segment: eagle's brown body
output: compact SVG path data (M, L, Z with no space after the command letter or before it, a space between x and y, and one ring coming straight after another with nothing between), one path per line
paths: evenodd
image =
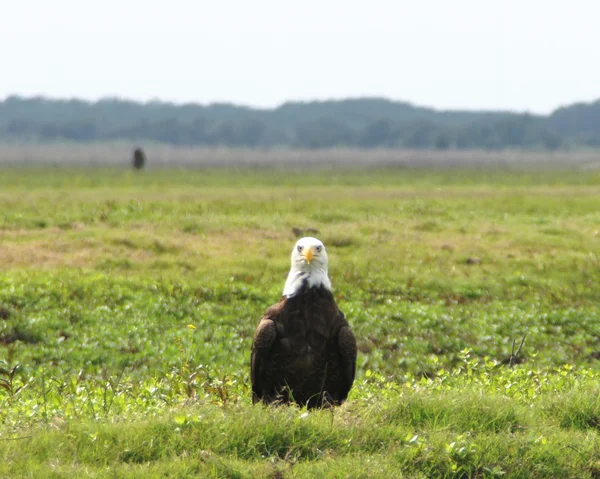
M261 320L254 336L251 358L251 373L253 402L276 403L286 403L293 402L309 408L340 404L346 399L354 380L357 351L355 338L343 314L338 308L330 290L322 287L309 288L305 285L298 293L291 297L283 297L278 303L267 310Z

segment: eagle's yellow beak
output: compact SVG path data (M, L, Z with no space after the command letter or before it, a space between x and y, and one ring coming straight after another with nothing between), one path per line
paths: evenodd
M315 255L314 248L312 247L310 247L306 249L304 253L304 257L307 263L310 264L311 261Z

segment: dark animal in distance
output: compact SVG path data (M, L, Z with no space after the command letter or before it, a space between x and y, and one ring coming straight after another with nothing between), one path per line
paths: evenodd
M136 148L133 153L133 165L134 169L143 169L145 165L146 161L146 156L144 152L141 148Z
M292 253L292 265L281 300L273 306L267 309L259 324L254 336L251 357L251 374L253 402L283 404L292 402L308 408L334 406L343 403L346 399L354 381L357 353L356 340L343 314L338 308L331 290L331 283L327 274L327 253L323 244L315 238L308 237L298 240Z

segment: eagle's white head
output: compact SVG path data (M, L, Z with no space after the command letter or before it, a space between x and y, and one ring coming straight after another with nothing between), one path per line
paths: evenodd
M305 281L309 287L317 287L322 286L331 291L331 282L328 276L328 257L325 247L321 241L312 237L305 237L298 240L293 249L291 255L291 268L284 288L283 295L289 297L294 296L303 286Z

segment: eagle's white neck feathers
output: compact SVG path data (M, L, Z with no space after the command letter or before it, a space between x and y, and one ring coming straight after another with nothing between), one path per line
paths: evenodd
M331 291L331 282L328 276L328 260L327 253L323 244L320 240L310 237L300 238L295 245L291 255L291 268L284 288L283 295L287 297L293 297L301 290L305 283L309 288L316 287L323 287Z
M288 275L284 288L283 295L288 297L292 297L296 295L298 291L302 289L305 280L309 288L322 286L329 290L332 288L330 280L327 275L327 270L317 270L310 272L299 271L292 268Z

